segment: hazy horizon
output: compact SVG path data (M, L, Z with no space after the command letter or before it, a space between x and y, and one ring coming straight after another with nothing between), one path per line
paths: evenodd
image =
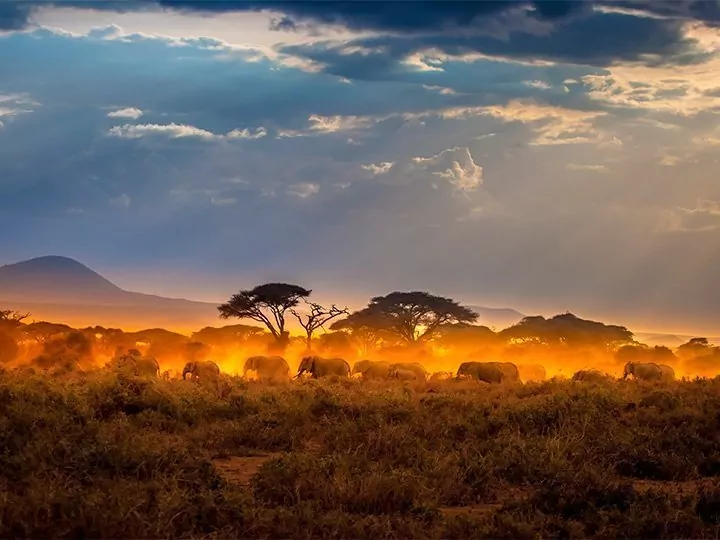
M243 288L247 288L265 281L261 280L247 280L233 289L229 289L223 296L203 296L202 293L197 294L190 283L203 276L196 276L184 285L169 281L166 275L158 277L154 284L148 284L147 275L133 277L127 274L117 273L111 269L106 273L90 266L89 268L125 291L161 296L167 298L182 299L213 304L219 304L226 301L230 295ZM696 331L697 329L683 329L678 327L664 328L631 324L619 317L604 317L598 314L588 313L570 308L560 311L551 309L541 310L525 309L521 307L501 303L494 305L479 299L468 298L461 295L452 297L465 305L478 306L491 309L507 309L516 311L525 316L541 315L547 318L560 313L569 312L586 319L594 319L605 323L625 326L637 334L673 334L693 336L717 337L710 327L707 331ZM338 294L325 290L317 292L313 290L311 300L329 305L334 303L341 307L346 307L352 311L364 307L371 297L385 294L392 291L374 291L363 295L349 296L347 289ZM249 321L219 320L215 326L242 322L256 324ZM483 322L482 317L478 324L487 324L499 330L507 326L499 326L491 322ZM288 322L294 330L301 330L295 320L291 317ZM128 323L125 327L145 328L141 325ZM182 328L183 331L195 329L192 325ZM430 291L431 293L443 295L443 291ZM0 267L14 263L0 262ZM167 329L174 329L173 324L168 324ZM82 319L90 317L86 315Z
M548 316L564 312L629 327L632 331L714 335L720 326L720 292L715 283L720 261L720 191L717 150L720 146L720 12L715 4L636 2L632 9L607 2L395 2L380 10L372 3L143 1L131 4L0 0L0 154L0 228L4 264L50 254L73 257L127 290L218 302L239 289L270 281L294 282L313 289L318 300L361 306L372 296L395 290L424 290L474 304Z

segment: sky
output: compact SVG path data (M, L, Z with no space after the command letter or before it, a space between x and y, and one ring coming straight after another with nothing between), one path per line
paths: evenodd
M127 289L205 300L223 300L233 292L266 281L290 281L312 288L319 297L353 304L393 290L425 290L470 303L549 315L566 311L644 329L709 332L720 325L720 288L716 284L720 262L720 5L717 1L487 1L303 2L152 0L0 2L0 264L50 254L74 257Z

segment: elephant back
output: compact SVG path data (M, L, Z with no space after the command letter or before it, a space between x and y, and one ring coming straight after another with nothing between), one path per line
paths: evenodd
M415 362L398 362L400 363L395 363L390 366L390 370L393 371L397 370L408 371L415 373L418 379L427 380L427 371L421 363Z

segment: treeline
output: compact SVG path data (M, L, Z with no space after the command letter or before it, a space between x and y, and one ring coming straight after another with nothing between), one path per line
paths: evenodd
M158 328L132 332L98 326L78 329L63 324L46 322L28 322L30 315L11 311L0 311L0 365L27 365L43 369L69 370L88 367L115 357L120 352L135 348L173 368L190 361L212 358L232 370L249 355L261 353L282 354L294 360L311 351L323 355L339 356L352 361L365 358L396 360L411 358L435 369L443 369L460 361L494 359L526 364L537 363L548 367L550 372L568 374L578 369L594 367L613 372L630 360L669 364L684 374L711 376L720 373L720 349L699 336L674 350L664 346L649 347L636 341L632 332L625 327L582 319L568 312L549 318L530 315L514 325L499 331L477 324L478 314L454 300L420 292L395 292L371 299L366 308L353 312L333 305L328 307L309 301L311 291L294 285L271 283L240 292L218 307L221 319L235 318L259 322L262 326L242 324L203 328L189 336ZM304 335L291 337L287 326L292 318L304 329Z

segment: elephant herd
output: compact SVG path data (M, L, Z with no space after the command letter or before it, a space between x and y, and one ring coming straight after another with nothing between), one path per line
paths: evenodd
M539 365L518 365L508 362L484 362L470 361L461 363L456 373L440 372L429 374L423 365L417 362L403 362L393 363L382 361L360 360L351 368L347 361L341 358L325 358L317 356L306 356L301 361L293 380L305 375L316 379L330 376L343 377L356 377L368 380L435 381L451 379L462 380L476 380L491 384L526 382L545 379L545 369ZM286 382L292 378L289 363L282 356L253 356L246 359L243 370L243 377L247 378L251 371L260 382ZM647 381L675 381L675 373L672 367L662 364L634 362L627 362L623 372L623 380L631 376L635 379ZM154 358L142 357L139 352L132 350L115 361L116 367L130 371L137 375L156 377L160 374L159 364ZM182 372L183 381L189 374L191 380L198 382L218 382L221 368L213 361L196 361L186 363ZM573 381L596 382L611 380L611 376L598 370L590 369L576 372L572 377Z

